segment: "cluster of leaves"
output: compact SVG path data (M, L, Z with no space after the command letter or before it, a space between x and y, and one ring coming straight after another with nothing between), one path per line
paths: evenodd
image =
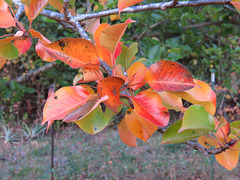
M209 147L214 146L217 148L222 148L226 151L216 156L219 163L229 170L233 169L237 164L239 156L240 137L239 139L240 129L239 121L230 126L223 117L219 120L213 117L216 112L216 94L207 83L193 78L190 72L182 65L176 62L165 60L161 60L151 64L148 68L141 62L133 62L138 51L137 43L133 43L131 46L127 47L120 41L128 25L134 22L130 17L123 23L112 25L105 23L100 24L99 20L92 21L86 29L93 37L95 44L88 40L77 38L63 38L58 41L52 42L45 37L39 32L31 28L32 22L45 7L50 4L61 12L63 8L63 3L59 1L38 0L24 1L25 7L25 13L30 23L29 31L26 31L22 24L12 15L13 11L9 11L10 6L2 0L1 3L1 11L4 16L0 14L0 28L12 27L16 27L20 30L15 34L0 40L0 50L1 62L5 63L5 59L13 59L25 52L31 47L33 38L37 38L38 42L35 47L37 54L45 61L53 62L57 59L64 62L73 68L80 68L80 73L74 79L74 86L69 86L61 88L54 93L54 86L50 86L48 98L43 110L43 119L42 124L48 122L48 128L56 120L62 120L65 122L74 122L84 131L91 134L97 133L105 128L113 116L121 110L123 106L127 107L124 117L118 125L118 130L120 137L125 144L133 147L137 147L136 138L140 139L146 142L159 127L164 127L168 125L170 116L168 110L171 109L184 113L182 119L169 126L163 136L162 143L179 143L199 138L198 142L204 146ZM128 1L118 0L119 13L125 8L141 1ZM85 83L92 81L98 82L96 87L85 84L76 85L80 83ZM183 106L183 99L193 104L187 108ZM74 11L74 7L69 3L72 14ZM100 64L103 69L100 69Z

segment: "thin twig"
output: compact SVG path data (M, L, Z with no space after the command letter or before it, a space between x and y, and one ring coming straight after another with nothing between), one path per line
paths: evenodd
M69 21L71 17L71 15L68 11L68 8L69 0L64 0L63 5L63 12L65 21Z

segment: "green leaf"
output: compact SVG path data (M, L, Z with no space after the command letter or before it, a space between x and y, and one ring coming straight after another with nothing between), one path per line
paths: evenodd
M230 124L231 129L231 133L235 135L237 135L239 133L240 129L240 121L235 121ZM240 138L240 133L238 137Z
M19 53L17 48L14 46L12 42L0 42L0 56L1 56L9 60L15 59L18 58L18 53Z
M213 116L208 113L205 109L204 106L198 105L192 105L186 110L184 114L183 119L182 125L179 131L180 132L185 131L183 130L191 129L205 131L210 132L208 131L215 132L216 132L215 127L215 122Z
M107 115L103 113L101 108L100 105L85 117L81 119L78 121L73 121L85 132L91 134L95 134L101 131L102 130L106 127L108 123L110 118Z
M182 125L182 120L179 120L170 126L163 135L163 138L161 144L167 144L180 143L195 139L203 135L209 134L208 133L207 131L197 130L190 129L179 133L178 132Z
M134 42L136 43L131 44L130 47L127 47L123 45L121 46L122 48L121 54L118 56L116 60L117 64L121 64L123 67L127 69L132 63L134 59L134 56L137 54L138 50L137 45L138 47L138 43Z

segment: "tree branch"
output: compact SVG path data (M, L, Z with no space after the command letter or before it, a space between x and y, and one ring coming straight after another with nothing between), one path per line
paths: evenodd
M64 0L63 5L63 9L64 17L65 21L69 21L71 17L71 15L68 11L68 8L69 0Z
M57 65L56 61L54 62L53 62L46 64L43 66L35 70L30 72L15 79L8 82L9 85L12 81L15 81L19 83L24 81L32 77L39 75L40 73L45 71Z

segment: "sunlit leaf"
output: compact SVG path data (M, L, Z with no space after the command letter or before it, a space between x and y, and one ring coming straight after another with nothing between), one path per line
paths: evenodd
M125 122L130 131L138 138L144 141L145 142L151 137L153 133L157 131L158 127L158 126L152 123L136 113L134 110L134 109L131 108L127 110L125 114Z
M99 59L97 53L96 54L96 49L93 43L92 42L85 39L75 38L64 38L62 39L54 42L50 44L45 46L47 53L53 57L62 61L69 65L73 68L86 67L98 67L99 63Z
M118 0L118 6L119 12L120 14L122 10L128 7L136 4L143 1L144 0Z
M6 11L10 11L8 9L8 5L7 1L5 2L4 0L0 0L0 10Z
M6 61L6 59L0 56L0 69L5 65Z
M5 28L12 27L16 26L16 23L13 17L10 12L6 11L0 9L0 28Z
M135 63L131 65L127 71L128 76L129 80L128 83L131 87L134 90L138 89L147 82L144 81L145 74L147 70L147 69L143 63L139 62L135 62Z
M102 46L109 50L111 54L114 54L115 51L119 42L123 35L128 25L129 24L136 21L134 21L129 18L125 23L122 23L109 26L105 28L102 32L100 36L100 42L101 46Z
M125 117L124 119L122 119L120 123L118 125L118 129L119 135L122 141L127 145L131 147L138 147L136 143L136 137L130 130L127 125L125 121Z
M30 48L32 44L32 38L30 37L24 38L26 37L19 37L19 38L14 40L13 42L14 46L18 49L19 53L19 55L20 55L28 51Z
M184 91L193 88L195 85L193 81L192 75L190 73L184 66L176 62L174 62L166 60L161 60L151 65L146 73L145 79L150 86L152 88L157 91L165 91L163 90L172 91Z
M162 142L162 144L167 144L180 143L195 139L203 135L208 134L208 132L199 130L191 130L193 129L186 130L182 132L178 133L182 125L182 120L179 120L170 126L163 135Z
M197 85L195 87L189 90L182 92L171 92L174 94L188 101L193 104L198 104L204 106L206 111L212 115L214 115L216 111L216 95L215 93L208 84L202 81L194 79L194 83Z
M185 111L186 108L183 107L182 99L178 96L174 95L172 92L166 91L161 91L163 92L158 92L158 93L161 97L163 105L167 107L168 109L172 109L176 111Z
M179 131L180 132L181 132L187 129L197 130L216 132L215 127L215 121L212 115L207 112L203 106L199 105L192 105L185 111L181 128Z
M169 113L166 107L162 105L161 97L155 92L147 91L142 91L134 97L129 97L132 99L134 106L134 108L137 114L140 115L148 120L158 126L164 126L168 125L169 119Z
M108 95L109 99L106 101L104 101L104 104L109 107L112 111L117 112L118 108L121 104L120 97L120 88L124 83L124 82L121 78L115 77L108 77L103 79L99 81L98 80L97 91L100 97L104 97L102 96Z
M54 96L52 96L48 98L43 110L43 119L42 124L43 124L48 121L60 120L62 119L68 114L87 102L88 100L92 98L94 91L85 85L81 85L83 86L72 86L64 87L55 92Z
M122 49L121 54L117 57L116 62L117 64L121 64L123 67L127 69L132 63L136 54L137 54L138 50L137 45L138 47L138 42L137 44L136 42L132 44L128 47L127 47L123 45L122 44Z

